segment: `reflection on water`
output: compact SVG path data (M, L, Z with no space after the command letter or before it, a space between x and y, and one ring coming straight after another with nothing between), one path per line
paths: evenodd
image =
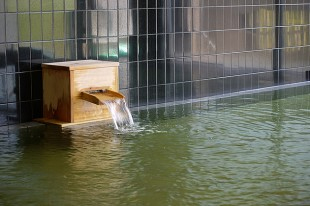
M0 133L0 205L221 205L229 203L229 205L309 205L310 193L310 126L310 94L287 97L285 90L271 93L255 95L155 109L134 113L135 126L122 131L114 130L112 125L92 125L61 130L51 127L43 127ZM265 101L256 101L261 98Z

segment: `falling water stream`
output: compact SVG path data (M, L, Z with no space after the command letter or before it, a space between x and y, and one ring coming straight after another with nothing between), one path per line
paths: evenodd
M123 99L117 98L119 99L109 100L102 101L107 107L110 112L111 115L115 126L115 129L120 130L122 130L121 129L134 124L132 116L130 111L126 103L125 99Z

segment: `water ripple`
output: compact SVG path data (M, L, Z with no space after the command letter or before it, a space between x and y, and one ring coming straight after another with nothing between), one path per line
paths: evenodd
M61 131L54 128L45 128L39 131L24 131L0 134L0 205L71 205L242 205L308 205L310 197L310 143L309 95L278 99L272 101L258 102L254 99L242 99L242 104L232 107L226 103L216 104L202 103L198 106L183 105L133 113L135 124L131 127L115 130L112 125L93 125L66 129ZM221 106L215 109L216 105Z

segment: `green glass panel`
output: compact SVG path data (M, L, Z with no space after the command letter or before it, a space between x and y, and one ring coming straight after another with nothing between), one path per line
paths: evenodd
M65 12L66 18L65 31L65 35L66 39L71 39L75 38L75 12Z
M5 15L4 13L0 13L0 28L5 28ZM5 29L0 29L0 43L5 43Z
M54 0L54 10L64 10L64 1L62 0Z
M76 41L74 40L70 40L66 41L66 60L76 60Z
M30 13L31 21L31 40L34 41L42 40L42 29L41 18L41 14L39 13L32 13L31 15Z
M97 46L97 42L96 38L92 38L94 39L89 39L87 40L88 48L88 59L97 59L97 50L98 50Z
M53 48L53 43L51 42L43 42L43 60L44 62L48 62L52 60L53 60L54 55Z
M6 11L9 12L15 12L17 11L17 7L16 0L6 0L5 3Z
M29 0L18 0L18 11L21 12L28 12L29 10Z
M87 34L88 37L96 37L97 35L97 12L95 11L91 11L87 12L87 22L88 20L87 29L88 29Z
M5 10L4 11L5 7L4 4L4 0L0 0L0 12L4 12Z
M66 0L65 3L65 9L68 10L74 10L75 8L75 0Z
M42 11L52 11L53 7L53 1L51 0L42 0Z
M42 17L43 33L43 40L51 40L52 38L52 13L42 13Z
M41 1L39 0L30 0L30 11L41 11Z
M54 39L63 39L64 37L64 12L55 12L54 15Z
M56 41L54 42L55 54L55 60L59 60L64 59L64 42L62 41Z
M22 41L30 41L30 31L29 29L30 27L29 14L18 14L18 23L19 29L18 27L19 35L19 40Z

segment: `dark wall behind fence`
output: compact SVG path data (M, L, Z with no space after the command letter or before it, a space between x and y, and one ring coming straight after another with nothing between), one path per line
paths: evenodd
M310 73L306 74L310 66L310 51L309 24L310 0L147 0L0 0L0 125L14 124L31 120L42 116L42 92L41 63L46 62L92 59L120 61L120 89L127 96L130 107L189 99L259 88L304 81L310 78Z

